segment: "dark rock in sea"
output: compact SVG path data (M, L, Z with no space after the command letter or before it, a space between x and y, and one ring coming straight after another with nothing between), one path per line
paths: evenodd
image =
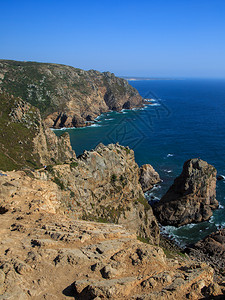
M155 170L150 164L145 164L140 167L140 176L139 180L141 184L143 191L145 192L153 188L153 187L156 183L160 182L160 178L158 173Z
M216 199L216 169L201 159L190 159L184 163L183 170L180 176L175 179L173 184L159 202L155 203L153 207L154 212L159 221L163 225L171 225L179 227L180 226L192 223L199 223L208 220L212 215L212 211L218 207L218 202Z
M225 176L221 175L218 175L217 178L218 181L225 180Z

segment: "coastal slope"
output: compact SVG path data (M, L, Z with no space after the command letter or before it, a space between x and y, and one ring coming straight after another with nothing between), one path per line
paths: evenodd
M63 127L78 127L86 125L102 113L110 110L114 110L118 111L124 108L129 109L143 106L142 98L136 89L129 85L127 81L121 78L116 77L113 73L107 72L102 73L94 70L86 71L68 66L64 65L46 63L24 62L5 60L0 60L0 91L7 92L28 102L39 109L48 127L60 128Z
M63 299L74 298L79 300L98 299L134 299L138 300L157 299L202 299L208 296L223 296L220 288L214 281L212 268L203 263L197 263L178 254L165 253L160 247L138 241L134 232L126 229L121 225L99 223L72 219L65 215L60 208L60 190L57 184L50 181L30 178L22 171L4 173L5 176L0 176L0 216L0 298L24 300L33 299Z
M44 165L61 163L68 160L71 161L76 157L70 143L69 133L65 133L60 137L58 137L43 123L39 109L33 106L21 99L5 93L0 93L0 170L16 170L24 168L39 168Z

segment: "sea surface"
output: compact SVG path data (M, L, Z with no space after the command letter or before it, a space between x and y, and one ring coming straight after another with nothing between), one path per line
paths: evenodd
M163 181L145 196L150 200L156 201L162 197L182 170L183 163L190 158L200 158L215 166L219 174L225 175L225 80L193 79L186 79L182 80L140 80L128 82L138 90L142 97L149 99L154 99L153 105L147 105L142 109L106 113L97 118L96 123L89 127L72 129L66 129L70 135L73 148L78 156L84 151L92 149L101 142L105 144L118 142L123 145L128 146L134 150L136 160L139 165L149 163L156 169ZM217 181L217 198L220 204L220 208L216 210L209 221L198 224L191 224L177 228L170 226L163 227L162 231L170 235L183 246L197 241L215 230L220 226L225 226L225 180ZM61 134L63 130L55 130L57 135Z

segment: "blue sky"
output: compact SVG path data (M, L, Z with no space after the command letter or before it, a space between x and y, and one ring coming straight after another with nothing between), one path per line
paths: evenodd
M1 17L0 22L0 58L7 59L62 63L85 69L94 69L113 72L117 75L159 77L204 77L225 78L225 0L148 0L130 1L124 0L98 1L44 0L32 0L26 1L20 0L0 0Z

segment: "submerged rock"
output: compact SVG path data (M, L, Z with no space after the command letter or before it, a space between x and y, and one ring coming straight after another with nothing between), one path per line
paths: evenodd
M141 184L142 188L143 191L145 192L153 188L153 187L156 183L160 182L160 178L158 173L155 170L150 164L145 164L140 167L140 176L139 180Z
M153 210L159 221L163 225L167 225L180 226L191 223L196 223L208 220L212 215L212 211L218 207L218 202L216 199L216 169L201 159L190 159L184 163L183 170L180 176L176 178L173 184L159 202L154 205Z

